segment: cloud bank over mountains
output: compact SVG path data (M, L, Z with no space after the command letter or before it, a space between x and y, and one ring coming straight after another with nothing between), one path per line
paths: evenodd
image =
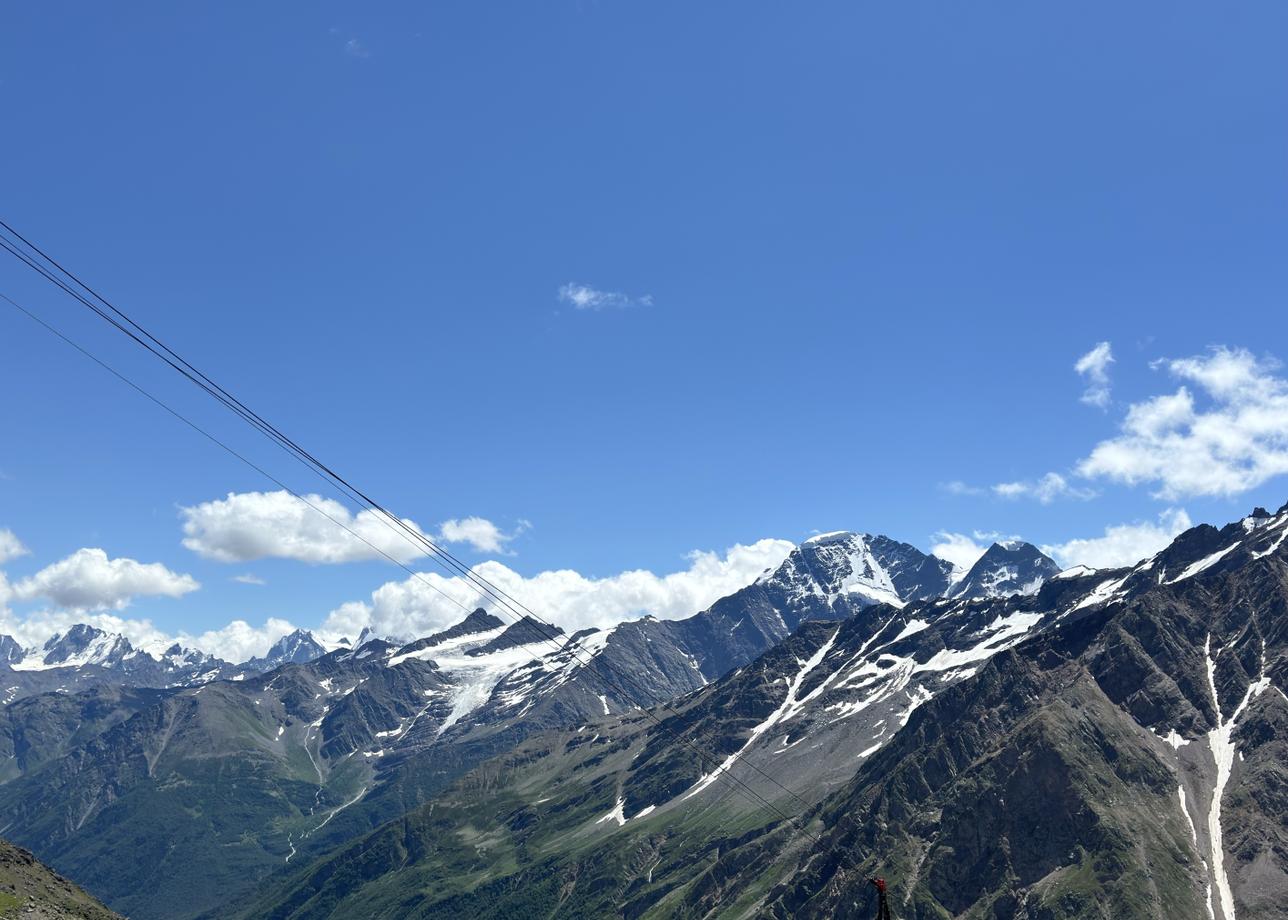
M1063 543L1043 545L1041 549L1064 568L1081 565L1097 568L1111 568L1135 564L1164 548L1178 535L1192 526L1192 521L1184 509L1169 508L1161 513L1156 521L1144 521L1108 526L1100 537L1073 539Z
M299 626L283 618L267 618L259 627L237 618L219 628L196 633L170 633L156 627L150 619L125 616L122 611L134 597L155 596L179 598L200 586L191 576L173 572L161 564L109 558L103 549L85 548L13 584L0 571L0 633L13 635L24 646L40 645L50 636L80 622L125 635L133 644L155 654L178 641L235 662L263 653L277 640ZM666 575L638 569L596 579L566 568L524 576L497 560L480 563L475 570L539 614L571 631L589 626L609 627L623 620L648 614L663 618L687 617L781 563L793 546L789 540L764 539L749 545L736 545L723 552L695 551L687 555L685 567ZM334 642L343 636L353 639L367 626L382 635L411 638L434 632L460 620L481 601L464 580L426 571L378 586L366 600L339 604L316 630L322 640ZM42 600L54 605L20 615L9 604ZM485 541L486 530L473 535Z
M982 488L957 481L941 486L946 493L973 498L1027 499L1045 506L1068 500L1092 502L1107 484L1148 488L1163 507L1155 515L1106 526L1098 533L1040 546L1064 568L1078 564L1101 568L1131 565L1159 550L1193 523L1181 499L1227 498L1243 494L1288 471L1288 385L1276 362L1243 349L1216 347L1201 356L1154 361L1151 367L1176 381L1175 389L1128 403L1114 433L1096 444L1067 474L1054 472ZM352 512L338 501L314 494L301 500L284 491L239 493L181 508L182 545L204 559L231 565L276 558L320 566L389 559L426 571L386 581L363 598L338 603L316 628L321 639L354 638L367 626L382 635L411 638L449 626L481 602L467 582L429 569L424 551L392 522L371 511ZM537 613L571 631L590 626L603 627L646 614L669 619L692 615L779 564L794 544L770 537L719 552L694 551L677 571L661 574L639 569L597 578L567 568L524 575L502 560L531 525L520 519L508 530L483 517L467 515L425 530L408 518L402 523L444 546L463 547L490 556L474 569ZM122 612L138 597L180 599L201 587L196 578L162 564L112 556L100 547L85 547L16 580L0 570L0 630L31 646L79 621L123 634L139 647L156 652L177 640L234 661L260 654L297 624L272 616L256 627L242 618L200 633L168 633ZM943 531L931 536L931 551L965 570L1000 533ZM1108 410L1112 346L1101 341L1074 366L1089 384L1081 401ZM14 531L0 527L0 566L31 554ZM265 580L245 571L226 576L243 585L263 585ZM570 292L592 309L599 292Z
M788 540L763 539L749 545L737 544L724 552L696 551L688 554L688 568L662 576L642 569L601 578L588 577L572 570L550 570L526 577L497 561L487 561L475 567L475 571L540 616L571 631L588 627L609 627L621 621L649 614L662 619L682 618L701 611L716 600L748 584L766 570L778 566L795 545ZM346 603L332 612L324 623L323 632L329 635L355 635L367 626L379 634L408 638L427 634L453 624L481 601L461 578L449 578L436 572L426 572L414 577L388 582L373 591L369 600Z

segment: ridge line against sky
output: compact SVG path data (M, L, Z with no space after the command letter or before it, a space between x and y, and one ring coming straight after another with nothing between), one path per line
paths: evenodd
M1177 389L1126 406L1117 434L1099 441L1069 475L1136 486L1154 483L1153 498L1165 502L1208 495L1240 496L1288 470L1288 382L1277 376L1278 362L1242 350L1215 346L1206 355L1150 362L1182 383ZM124 633L147 650L158 651L178 641L236 661L263 653L271 643L302 624L271 617L257 627L239 619L196 635L157 630L150 621L120 615L136 597L180 598L201 588L196 579L157 563L110 557L102 548L87 547L13 582L0 570L0 627L31 646L78 621ZM606 578L589 578L569 569L542 571L528 578L494 559L475 565L480 574L566 628L604 627L645 614L674 619L694 614L778 565L795 544L789 540L767 538L718 553L693 550L688 569L663 575L634 569ZM424 558L424 550L386 527L369 510L353 514L338 502L315 495L307 498L350 529L346 531L285 491L241 493L179 509L183 546L198 557L238 565L274 558L315 565L342 565L387 554L403 563ZM378 634L410 639L444 628L481 600L459 579L430 571L416 577L383 582L366 601L341 601L321 621L308 624L330 643L372 627ZM1154 519L1106 524L1103 534L1040 546L1063 566L1113 567L1132 564L1160 549L1193 523L1185 509L1167 506ZM946 491L961 495L991 494L995 501L1093 501L1101 493L1050 471L1032 484L998 483L987 489L953 482ZM523 520L510 533L477 516L443 521L434 538L502 557L530 525ZM975 530L968 534L942 530L933 535L929 550L965 570L995 541L1023 536ZM1097 408L1109 405L1111 346L1103 341L1075 363L1074 370L1090 377ZM31 553L14 531L0 528L0 566ZM7 605L42 601L54 605L17 616ZM252 572L228 575L240 584L263 585ZM455 609L443 597L456 598Z

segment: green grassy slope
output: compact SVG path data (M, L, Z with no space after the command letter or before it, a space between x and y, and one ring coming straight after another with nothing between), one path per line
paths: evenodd
M121 920L118 914L112 912L76 886L39 863L29 852L0 841L0 920L19 918L26 920Z

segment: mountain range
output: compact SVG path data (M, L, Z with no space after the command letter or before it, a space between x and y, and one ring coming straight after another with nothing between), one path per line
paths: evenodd
M985 596L1019 590L1022 584L1054 573L1059 567L1029 544L994 544L969 572L957 573L949 562L883 536L835 532L807 540L775 572L769 572L726 606L783 607L781 621L759 623L753 614L743 625L752 635L729 646L712 647L710 629L721 629L722 613L714 610L667 627L640 623L649 642L659 640L701 652L705 679L722 674L730 665L760 651L809 617L842 618L865 604L887 601L906 601L958 591L959 596ZM196 686L215 680L236 679L267 672L284 664L309 662L331 651L308 630L298 629L276 641L266 654L234 664L205 651L175 644L156 655L134 646L126 636L79 623L33 647L24 647L12 636L0 635L0 703L9 703L34 693L65 692L106 684L154 688ZM356 646L377 637L365 629ZM675 694L674 687L661 687L659 699ZM613 640L614 644L633 641L624 633ZM349 639L340 639L337 648L350 648Z
M897 917L1045 917L1278 918L1288 916L1288 700L1282 689L1288 681L1288 509L1273 514L1258 512L1225 528L1195 527L1155 556L1125 570L1062 572L1031 594L970 601L939 600L874 606L843 622L811 621L750 665L680 701L660 724L637 713L600 721L579 731L542 734L465 776L425 805L311 865L269 879L238 917L498 917L559 915L646 917L857 917L874 915L869 875L888 879Z
M0 828L120 911L134 918L541 916L854 916L868 914L867 874L885 873L902 917L1282 917L1288 898L1285 750L1286 508L1221 528L1195 527L1154 557L1126 570L1064 572L1029 544L994 544L967 573L887 537L837 532L809 539L756 581L685 620L642 619L567 636L479 609L453 628L406 643L375 639L329 652L297 635L251 669L249 662L200 680L139 687L117 642L80 632L67 654L47 645L40 673L97 669L64 692L29 692L0 709ZM138 860L111 859L126 844Z
M284 664L312 660L328 651L308 631L299 629L275 642L266 655L235 665L202 651L174 644L156 656L133 646L125 636L108 632L88 624L76 624L64 632L53 635L43 645L24 649L12 636L0 635L0 703L8 703L33 694L48 692L66 692L97 686L167 687L197 685L220 679L234 679L271 670Z

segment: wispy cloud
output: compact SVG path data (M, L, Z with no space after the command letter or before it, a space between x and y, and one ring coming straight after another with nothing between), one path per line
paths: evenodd
M661 575L648 570L632 570L597 578L568 569L548 570L527 577L494 560L482 563L473 569L540 615L570 631L592 626L604 628L647 613L665 620L688 616L746 585L769 568L778 566L794 546L785 540L764 539L749 545L735 545L723 553L700 551L688 554L686 568ZM348 602L332 612L321 630L327 636L356 635L368 625L378 634L409 638L427 635L461 619L462 611L444 597L444 593L467 605L476 603L475 593L464 578L449 578L433 571L414 578L388 582L373 592L369 600Z
M1110 342L1104 341L1099 343L1075 363L1074 368L1077 373L1085 377L1088 384L1081 398L1083 403L1106 409L1110 403L1111 387L1108 370L1114 359Z
M11 530L0 528L0 564L27 554L28 550Z
M370 57L370 52L366 45L356 38L349 38L344 45L344 53L349 56L357 58L366 58Z
M251 573L245 573L232 576L231 580L238 583L249 585L262 586L268 584L265 580Z
M971 495L971 496L984 494L985 490L980 487L971 485L959 480L954 480L938 484L939 488L948 493L954 495Z
M999 497L1012 500L1024 498L1035 500L1042 504L1049 504L1058 499L1088 500L1095 497L1097 493L1091 489L1071 485L1065 477L1055 472L1050 472L1036 480L1028 480L999 483L992 486L992 492Z
M653 302L651 295L633 296L620 292L600 290L588 285L575 282L570 282L561 286L558 291L558 299L573 306L576 310L591 310L620 309L638 306L651 306Z

